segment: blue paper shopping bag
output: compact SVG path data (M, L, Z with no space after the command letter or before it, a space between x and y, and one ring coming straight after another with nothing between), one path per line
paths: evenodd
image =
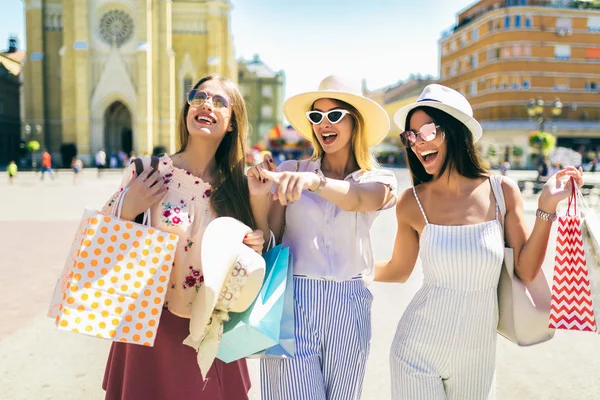
M266 278L255 302L244 313L229 313L230 320L224 323L224 330L217 357L224 362L231 362L268 349L279 344L281 329L281 323L284 313L286 294L288 290L292 290L292 322L293 320L293 287L291 266L289 262L289 249L279 245L263 255L266 262Z
M283 304L283 308L280 327L279 343L261 352L259 352L249 357L251 358L261 358L278 357L293 358L295 353L295 328L294 305L293 270L293 259L291 255L289 257L289 265Z

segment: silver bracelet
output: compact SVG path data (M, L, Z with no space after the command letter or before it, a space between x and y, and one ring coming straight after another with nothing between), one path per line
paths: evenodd
M556 212L552 213L548 213L538 208L536 212L536 217L542 220L547 221L554 222L557 218L557 214Z

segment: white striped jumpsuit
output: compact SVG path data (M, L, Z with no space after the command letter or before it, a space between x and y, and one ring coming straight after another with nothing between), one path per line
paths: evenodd
M420 238L420 254L424 276L424 283L411 302L400 321L391 349L390 357L393 400L485 400L489 395L494 377L498 313L497 298L497 286L502 265L504 244L496 206L496 220L473 225L455 226L436 225L429 223L413 187L414 194L426 223Z

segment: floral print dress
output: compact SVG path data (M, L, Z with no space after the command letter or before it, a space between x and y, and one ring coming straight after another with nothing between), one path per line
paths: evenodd
M151 208L151 225L161 230L176 234L180 237L176 252L172 271L165 299L165 307L174 314L180 317L191 318L191 305L197 291L204 282L201 263L201 239L209 222L216 218L210 206L210 198L212 191L211 185L187 171L174 166L170 157L166 155L160 158L158 170L168 189L166 196ZM135 175L135 164L132 163L125 171L120 188L104 207L103 212L115 215L118 201L124 190ZM150 158L142 159L145 169L150 168Z

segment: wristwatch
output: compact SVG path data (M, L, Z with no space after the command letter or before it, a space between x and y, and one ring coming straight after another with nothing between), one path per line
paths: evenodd
M325 176L317 170L315 170L314 173L318 176L320 180L319 184L315 190L311 190L310 187L308 190L314 193L319 194L323 186L326 184L327 180Z
M538 208L536 212L536 217L542 220L547 221L553 222L557 219L557 215L556 212L552 213L548 213Z

